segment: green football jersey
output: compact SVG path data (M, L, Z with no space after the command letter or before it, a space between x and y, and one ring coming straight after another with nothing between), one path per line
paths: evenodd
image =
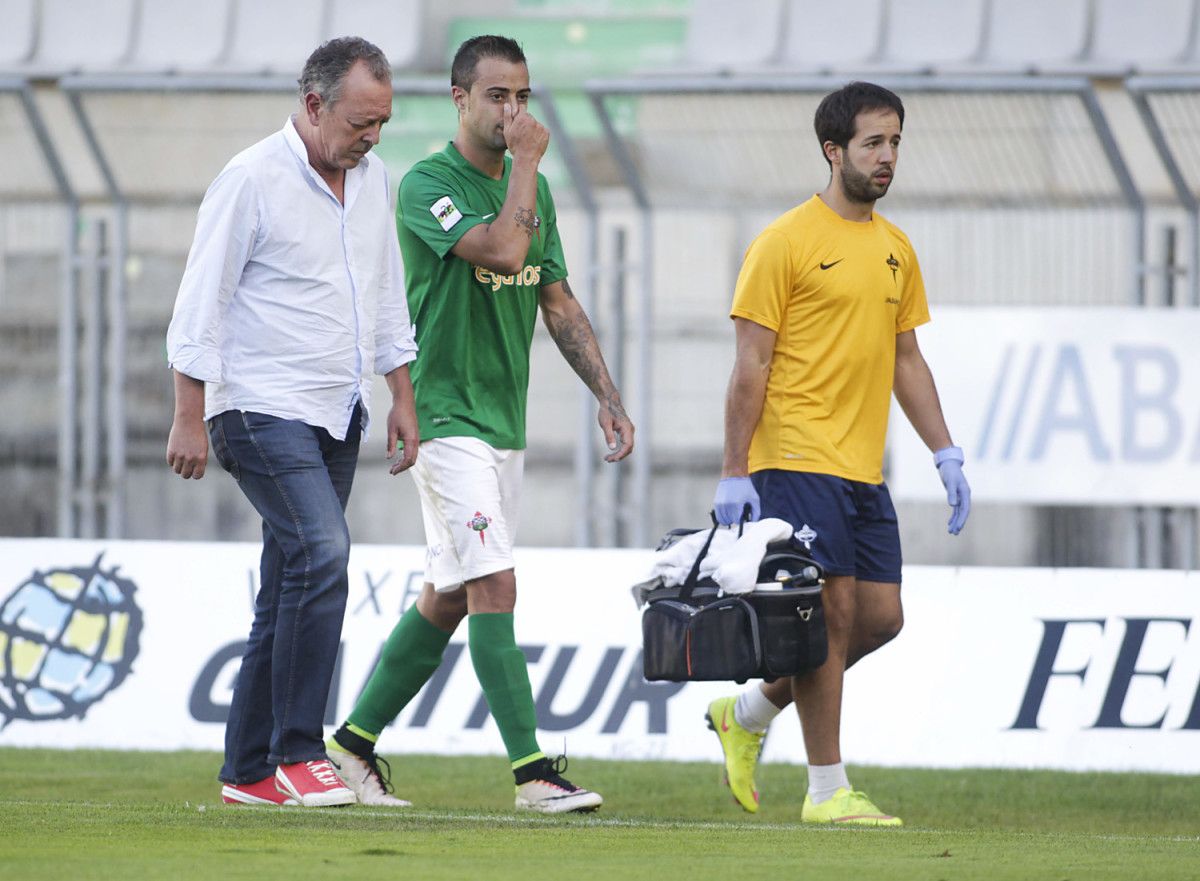
M530 348L539 302L539 288L567 277L552 198L545 177L538 175L535 231L521 273L503 276L452 255L451 250L464 233L478 224L491 222L502 208L507 192L512 159L506 156L503 177L496 181L473 166L451 145L413 166L400 183L397 211L398 236L404 263L408 300L420 353L411 368L421 439L464 436L478 437L498 449L523 449L526 444L526 411Z

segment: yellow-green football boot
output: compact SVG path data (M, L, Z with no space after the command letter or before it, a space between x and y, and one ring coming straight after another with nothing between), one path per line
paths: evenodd
M810 796L806 795L801 814L801 822L841 825L900 827L904 822L898 817L885 814L863 793L840 787L831 798L819 804L813 804Z
M765 732L757 733L749 731L737 723L734 711L736 697L718 698L710 703L705 717L711 730L717 734L724 754L725 780L737 802L748 812L758 812L759 798L754 781L754 771L764 743Z

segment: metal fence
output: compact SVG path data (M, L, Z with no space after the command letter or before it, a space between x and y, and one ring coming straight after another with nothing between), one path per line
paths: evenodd
M553 91L539 88L537 111L551 127L554 148L547 170L577 232L572 264L576 291L590 308L639 430L639 452L623 470L596 467L594 409L585 391L555 416L571 428L569 508L553 512L556 521L572 522L571 543L648 545L657 531L708 500L720 453L719 399L732 349L722 315L744 246L766 221L824 186L828 175L810 127L818 99L843 80L746 76L589 81L584 89L595 116L584 129L563 120ZM23 79L0 79L0 147L39 160L0 171L5 233L0 240L0 296L12 300L10 277L20 235L32 217L56 238L58 280L37 290L57 290L54 315L56 366L57 396L55 530L61 535L131 537L128 507L159 484L126 471L131 448L139 460L159 456L170 404L159 339L190 238L190 218L205 187L232 154L277 128L294 106L294 82L287 77L71 76L36 86ZM881 77L904 96L908 110L900 184L881 207L914 238L938 302L1132 304L1146 302L1147 208L1088 79L1039 77ZM1197 197L1200 187L1200 81L1132 79L1128 86L1192 221L1188 260L1190 303L1199 304ZM395 80L396 113L378 153L397 172L445 142L454 124L444 81ZM1090 520L1065 512L1032 514L1045 521L1035 559L1104 563ZM1195 511L1161 512L1162 525L1134 510L1147 536L1195 533ZM31 456L29 437L9 444L14 460ZM16 359L5 368L26 383Z

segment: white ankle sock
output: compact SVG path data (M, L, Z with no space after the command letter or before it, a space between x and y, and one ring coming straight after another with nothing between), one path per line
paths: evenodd
M839 762L831 765L808 765L808 794L813 804L819 804L831 798L839 788L851 789L846 772L844 763Z
M747 730L756 733L764 733L772 721L781 711L762 692L759 686L755 685L739 694L736 702L734 715L736 723Z

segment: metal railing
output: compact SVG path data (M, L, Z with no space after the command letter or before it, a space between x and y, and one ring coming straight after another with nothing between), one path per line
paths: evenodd
M99 95L147 93L172 95L271 94L295 94L295 80L287 77L243 76L92 75L63 77L58 86L65 93L89 149L99 168L114 212L115 226L110 258L112 266L123 267L129 255L129 208L131 202L110 154L99 135L88 109L88 98ZM582 270L576 275L584 281L574 290L586 310L594 300L599 255L598 208L589 176L563 123L551 90L537 87L534 95L585 219L585 253ZM112 486L123 485L125 440L125 409L120 391L125 373L125 290L124 271L114 272L108 332L110 342L106 368L113 382L106 400ZM593 400L588 390L580 390L578 426L573 460L580 516L576 517L578 544L594 544L596 525L594 516L581 516L596 509L595 463L591 451ZM448 95L446 80L396 78L393 83L394 100ZM123 500L114 493L111 517L118 525L123 519ZM63 462L74 460L73 451L64 449ZM60 524L60 531L72 530L72 524Z
M0 93L14 94L19 101L59 195L67 210L67 220L64 231L59 292L58 382L59 400L57 510L57 529L60 536L78 536L80 523L79 442L80 421L78 417L79 377L78 338L79 296L78 266L80 251L79 221L80 201L36 101L32 86L28 80L20 77L0 77ZM101 437L89 427L89 439L95 450L101 449ZM89 517L94 515L95 504L84 504ZM95 494L96 488L94 483L88 487L89 494Z
M1190 306L1200 306L1200 152L1196 149L1200 137L1200 75L1164 77L1132 77L1126 85L1174 189L1176 198L1188 213L1190 224Z
M621 348L628 342L631 371L621 380L638 433L638 452L629 463L629 478L597 480L592 396L580 390L573 467L577 502L575 544L615 540L641 547L651 543L655 499L654 356L663 331L655 311L656 221L664 208L699 206L706 210L741 211L790 206L804 186L822 187L828 174L807 126L819 97L842 83L841 77L738 77L657 77L587 82L585 92L600 124L602 147L635 207L636 230L614 284L614 370L620 372ZM0 77L0 91L17 98L67 214L59 298L58 532L62 535L125 535L126 510L126 262L130 253L130 210L155 198L136 185L137 156L128 153L96 103L103 96L294 95L291 77L130 75L65 76L57 82L102 184L102 197L82 199L28 80ZM1078 77L879 77L876 81L899 90L910 107L903 181L889 201L907 211L1012 207L1019 213L1041 205L1069 217L1076 208L1129 219L1104 228L1128 236L1119 255L1106 257L1121 268L1120 286L1131 304L1145 303L1146 207L1090 82ZM1200 81L1199 77L1131 78L1127 86L1191 222L1191 306L1200 303ZM575 291L590 312L599 300L601 204L593 174L562 119L552 91L538 88L536 96L584 223L585 252ZM445 80L394 80L396 100L446 95ZM87 226L80 221L91 211L101 212L103 224ZM619 115L632 105L636 124L624 125ZM1111 240L1095 235L1092 247L1113 250Z

